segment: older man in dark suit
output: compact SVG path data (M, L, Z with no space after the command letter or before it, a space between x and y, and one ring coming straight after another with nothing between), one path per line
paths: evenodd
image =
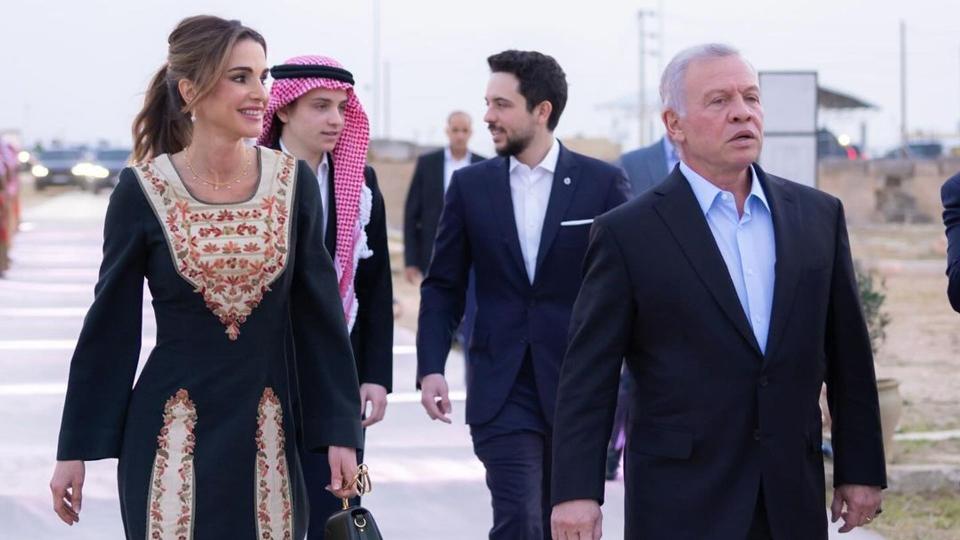
M599 539L605 450L616 400L619 369L624 356L635 379L626 456L626 538L654 540L766 539L823 540L827 538L819 395L825 381L833 419L834 463L833 520L844 518L843 533L875 519L886 478L875 376L868 334L859 302L842 206L836 198L764 172L756 163L762 143L763 117L757 73L734 49L721 45L705 45L682 51L666 68L661 85L666 129L681 151L682 163L656 188L597 219L591 233L583 285L575 306L559 390L554 436L553 517L554 538Z

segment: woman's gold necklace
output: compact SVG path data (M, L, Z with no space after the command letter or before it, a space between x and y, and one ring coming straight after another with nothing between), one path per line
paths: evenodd
M199 176L193 167L191 162L189 148L184 152L187 166L195 182L200 182L211 187L216 191L218 191L222 188L229 190L238 183L245 177L251 161L249 154L248 154L241 171L235 179L225 182L211 182Z

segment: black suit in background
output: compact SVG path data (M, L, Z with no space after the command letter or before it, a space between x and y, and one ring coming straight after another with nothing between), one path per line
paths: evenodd
M417 267L425 276L429 266L439 221L444 204L444 183L445 149L440 149L420 156L417 161L405 203L404 226L404 259L406 267ZM483 161L483 157L471 152L471 164Z
M777 261L767 354L761 353L708 224L687 180L677 168L661 185L595 221L586 260L584 281L575 306L559 390L554 436L553 504L576 499L604 499L604 458L616 401L619 370L624 355L635 381L629 425L625 469L626 495L626 539L681 540L737 539L747 537L758 510L765 511L773 537L779 540L827 539L819 393L825 380L833 419L835 484L885 485L885 469L872 352L858 298L842 205L833 197L762 172L756 171L772 210Z
M404 223L404 252L405 266L417 268L426 276L432 254L439 221L444 204L445 148L419 156L417 161L405 204ZM475 289L474 278L471 276L463 319L459 327L457 338L463 349L465 358L468 353L467 348L472 332L476 310ZM487 158L471 152L470 157L471 164L477 163Z
M948 243L948 263L947 274L949 279L948 290L948 297L952 308L960 313L960 173L948 179L942 188L941 195L944 208L943 217Z

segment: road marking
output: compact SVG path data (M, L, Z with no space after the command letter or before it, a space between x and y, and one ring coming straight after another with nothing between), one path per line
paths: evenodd
M400 404L413 403L420 403L421 399L421 395L420 392L396 392L388 395L388 403L396 403ZM461 390L449 391L449 400L458 402L465 401L466 396L466 392Z
M77 340L69 339L12 339L8 340L0 339L0 350L71 350L75 348ZM395 345L393 348L393 355L410 355L416 353L416 347L411 345ZM0 316L8 315L8 312L26 309L27 311L31 308L5 308L0 311ZM33 308L38 310L45 309L49 309L70 310L75 308ZM144 343L150 342L151 336L144 336ZM43 315L35 313L27 316L33 316L38 317ZM68 316L65 311L59 316ZM83 314L86 310L81 310Z
M0 396L52 396L65 394L67 385L64 383L23 383L19 384L4 384L0 385Z

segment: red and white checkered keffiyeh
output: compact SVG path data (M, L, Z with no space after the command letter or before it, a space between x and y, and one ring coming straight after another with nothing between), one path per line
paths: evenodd
M339 290L348 327L351 331L356 318L358 304L355 292L354 279L359 259L371 257L372 253L367 246L365 227L369 222L372 203L372 193L365 184L364 171L369 143L369 124L367 116L351 85L341 81L317 77L276 79L271 88L269 101L264 119L264 128L258 142L262 145L270 146L277 140L280 120L276 116L277 111L314 89L321 88L346 91L348 96L345 112L344 126L339 139L332 152L334 193L337 216L336 231L336 256L334 261L339 283ZM288 59L284 64L309 65L319 65L344 68L339 62L329 57L308 55Z

